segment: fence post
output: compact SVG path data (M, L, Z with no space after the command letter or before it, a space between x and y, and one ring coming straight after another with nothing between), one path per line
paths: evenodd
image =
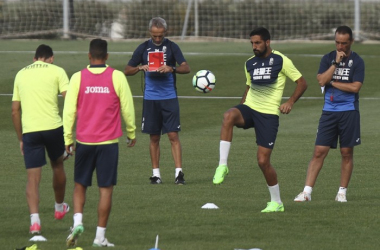
M355 0L355 10L354 27L354 39L359 42L361 40L360 35L360 0Z
M64 39L68 39L69 37L69 7L68 0L63 0L63 37Z
M181 40L183 40L186 34L188 24L188 20L191 9L192 0L188 0L188 4L185 17L184 23L182 31Z

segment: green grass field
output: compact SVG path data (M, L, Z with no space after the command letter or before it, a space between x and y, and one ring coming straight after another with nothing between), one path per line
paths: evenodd
M124 143L120 144L119 176L113 199L113 207L106 235L110 241L116 244L115 249L147 250L154 247L156 234L160 237L159 248L163 250L225 250L259 248L266 250L275 249L377 249L380 244L378 225L380 218L377 178L379 157L379 123L380 89L377 82L379 73L377 69L380 53L377 45L354 44L352 49L364 57L366 64L366 74L365 83L361 91L362 145L355 149L355 168L348 191L348 203L342 204L333 201L339 186L340 172L340 158L339 149L330 151L313 192L312 203L296 203L292 200L303 188L307 165L312 155L317 126L323 102L321 94L315 78L321 56L334 49L334 42L321 44L311 43L272 43L272 48L280 51L289 56L307 80L309 87L304 96L309 97L298 101L289 115L281 115L278 137L272 156L272 162L277 171L285 213L265 214L260 213L270 198L263 176L256 163L256 149L254 131L235 129L229 161L230 173L222 185L214 187L212 179L219 157L219 132L224 111L238 103L240 98L221 98L216 97L240 97L245 90L244 61L253 54L248 40L244 43L187 42L179 43L192 69L191 75L177 75L179 96L208 97L214 98L180 98L182 131L180 135L183 149L183 165L187 186L174 185L174 168L167 137L163 136L161 144L161 172L164 185L149 185L151 170L147 135L140 133L140 121L142 104L141 75L127 77L135 97L137 128L137 146L128 149ZM0 249L13 249L32 244L28 233L30 221L25 196L26 173L11 119L11 97L14 77L18 70L32 61L35 48L42 43L50 44L55 52L55 64L65 68L69 76L85 67L88 63L87 54L89 41L0 41L3 65L0 69L0 132L2 157L0 175L1 203L0 210ZM45 165L40 190L40 215L42 223L42 234L49 241L37 243L41 250L66 249L65 242L69 228L72 224L72 212L62 221L53 220L54 200L51 185L51 168ZM98 190L96 185L88 189L84 218L85 231L77 244L84 249L90 249L96 233ZM138 42L109 43L110 57L108 63L116 69L123 70ZM201 69L209 69L216 75L217 83L213 92L206 94L197 93L191 86L192 74ZM68 179L66 201L72 206L73 176L73 159L69 159L65 165ZM217 210L204 210L200 207L206 203L214 203L221 208ZM290 96L296 85L289 81L283 96Z

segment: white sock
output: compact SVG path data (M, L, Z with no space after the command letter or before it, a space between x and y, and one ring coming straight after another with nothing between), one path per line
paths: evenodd
M272 201L274 201L280 204L282 204L281 197L280 199L280 194L279 185L277 184L273 186L268 186L269 192L270 192L271 200Z
M74 223L73 228L74 228L79 225L84 224L82 223L83 215L82 213L75 213L73 216Z
M227 165L227 161L231 145L231 142L221 140L220 143L220 147L219 152L220 150L220 156L219 165Z
M55 210L61 212L63 212L63 207L64 209L63 204L64 203L59 203L55 202Z
M153 176L155 176L161 178L160 171L160 169L158 168L154 168L153 171Z
M31 224L32 226L35 222L36 223L40 225L41 222L40 221L39 214L38 213L34 213L30 215Z
M305 186L303 192L310 194L312 193L312 189L314 189L310 186Z
M175 177L176 179L180 171L181 173L182 169L182 168L175 168Z
M96 235L96 237L95 238L99 240L100 240L101 243L104 240L105 236L105 234L106 228L97 226Z
M340 193L346 195L347 190L348 189L344 187L340 187L338 191L338 193Z

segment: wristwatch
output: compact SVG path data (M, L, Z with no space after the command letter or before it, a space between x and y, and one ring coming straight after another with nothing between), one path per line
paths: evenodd
M176 67L174 66L171 68L173 69L173 73L176 73Z
M331 65L339 66L339 62L336 62L334 59L331 63Z

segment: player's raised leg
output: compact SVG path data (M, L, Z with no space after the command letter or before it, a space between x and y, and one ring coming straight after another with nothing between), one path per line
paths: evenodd
M219 165L216 170L214 175L213 182L215 184L221 184L224 180L225 176L229 173L227 162L232 140L233 134L233 126L237 126L241 127L244 126L244 120L242 115L240 111L236 108L232 108L227 111L224 114L221 131L220 136L220 142L219 155L220 153Z
M55 211L54 215L55 219L59 220L63 219L65 215L69 212L70 208L68 204L64 202L65 193L66 185L66 176L64 168L63 159L63 155L56 160L55 161L51 160L51 164L53 172L53 187L55 195Z

